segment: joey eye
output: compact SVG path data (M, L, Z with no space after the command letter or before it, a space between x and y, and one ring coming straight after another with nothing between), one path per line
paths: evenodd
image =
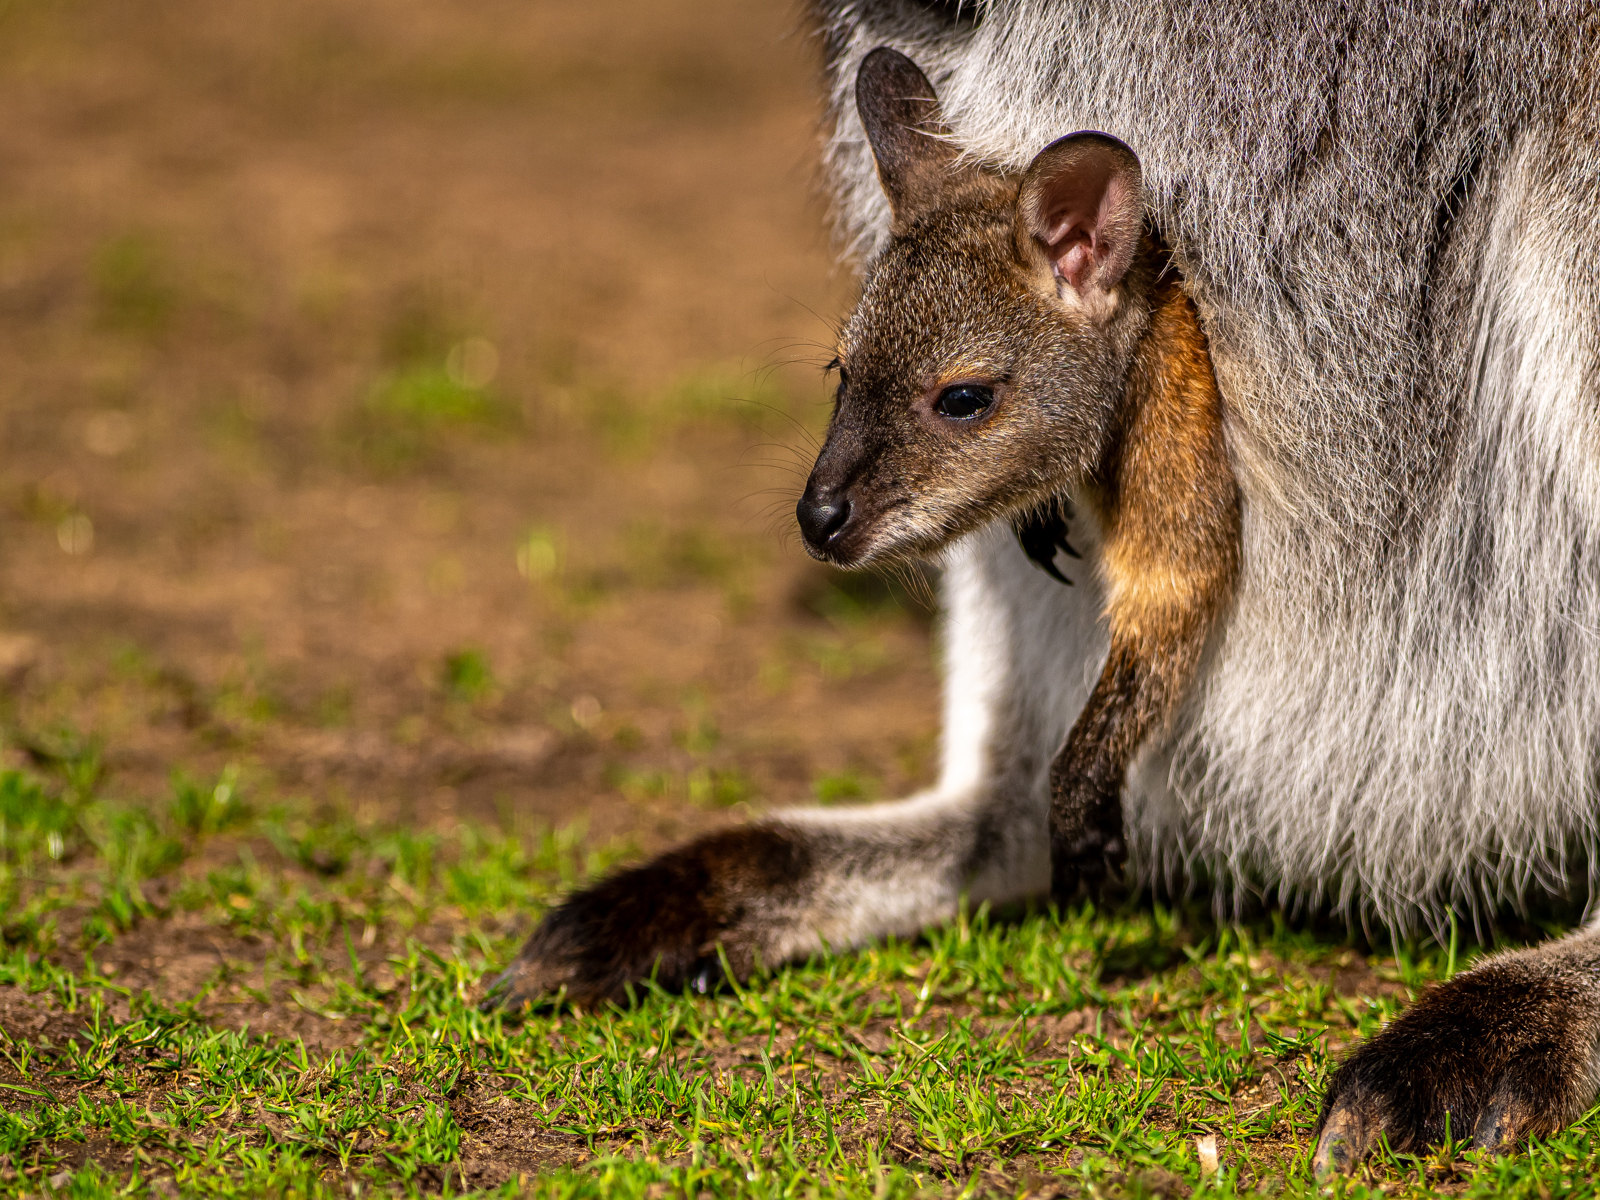
M975 384L957 384L943 390L934 402L934 411L943 417L961 420L974 418L987 410L995 402L992 388Z

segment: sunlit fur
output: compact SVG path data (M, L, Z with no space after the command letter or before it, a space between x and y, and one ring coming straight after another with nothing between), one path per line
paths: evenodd
M857 61L880 43L906 51L931 75L956 141L979 159L1016 169L1061 132L1099 128L1137 147L1156 224L1170 243L1204 321L1227 410L1228 445L1244 498L1243 567L1236 608L1170 743L1137 766L1128 803L1130 834L1146 870L1179 880L1198 862L1237 887L1327 898L1393 926L1436 915L1451 900L1480 907L1564 883L1577 862L1594 860L1596 739L1600 734L1600 322L1597 9L1579 5L1423 9L1383 5L1215 8L1124 2L1096 14L1034 0L993 0L976 21L950 21L951 4L821 2L818 20L830 63L837 131L826 154L845 240L865 255L883 243L887 212L850 100ZM1061 702L1040 671L1078 672L1103 650L1094 636L1067 650L992 637L985 692L1005 708ZM999 787L1001 757L1033 763L1061 727L1054 711L1006 727L990 716L947 728L947 764L988 763L971 788ZM956 578L1000 569L1002 545L982 535L957 554ZM1021 615L969 607L962 586L948 591L952 629ZM1079 612L1090 595L1042 590L1039 604Z

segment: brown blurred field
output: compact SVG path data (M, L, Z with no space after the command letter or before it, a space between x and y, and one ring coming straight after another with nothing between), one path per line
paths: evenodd
M925 614L879 584L840 578L807 562L788 531L809 442L826 420L829 322L850 301L812 185L817 131L813 41L789 6L718 0L692 5L290 0L271 5L123 0L0 0L0 630L8 755L46 757L61 739L99 739L111 796L157 796L175 768L206 776L234 763L257 803L290 798L370 824L509 821L526 828L584 820L591 841L627 840L640 850L778 803L893 795L931 776L937 705Z

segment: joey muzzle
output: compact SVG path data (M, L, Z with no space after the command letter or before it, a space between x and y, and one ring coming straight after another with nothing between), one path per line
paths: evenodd
M830 556L839 546L853 514L853 508L847 487L834 487L821 482L813 475L796 507L796 516L808 550L814 555L820 557Z
M809 474L803 495L796 504L796 516L807 552L815 558L843 567L855 566L864 548L863 540L870 540L876 506L872 495L878 457L856 414L838 411Z

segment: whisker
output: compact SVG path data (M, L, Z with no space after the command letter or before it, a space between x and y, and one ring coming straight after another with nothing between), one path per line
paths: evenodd
M816 435L809 430L806 426L790 413L769 402L754 400L744 400L743 403L756 407L764 408L790 423L815 452L820 452L821 444Z
M764 279L769 289L808 313L821 324L837 334L842 326L842 321L825 318L815 310L789 293L783 291L773 286L769 279Z

